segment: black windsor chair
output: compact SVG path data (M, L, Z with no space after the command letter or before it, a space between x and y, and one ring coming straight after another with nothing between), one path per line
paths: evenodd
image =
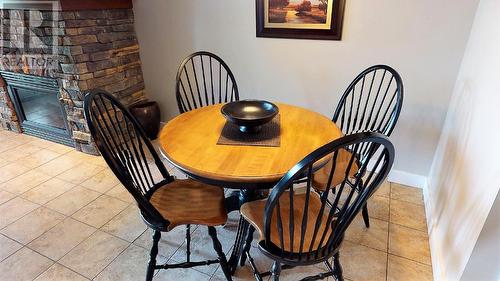
M142 219L153 231L153 243L150 253L150 259L146 274L146 280L152 280L155 269L161 269L184 268L219 263L227 279L231 280L228 264L214 226L226 224L227 215L224 203L224 194L222 188L203 184L193 180L177 180L170 175L158 156L151 143L137 121L122 104L111 95L103 91L95 90L86 95L84 103L85 116L91 133L100 152L111 169L135 200L139 208ZM186 228L187 261L175 264L157 264L156 259L158 252L158 243L161 237L161 232L168 232L177 226L195 224L208 226L208 232L213 242L213 246L218 256L216 260L196 261L190 261L190 227Z
M252 239L252 234L248 234L245 249L245 253L257 280L263 280L263 276L272 275L272 280L279 280L281 269L299 266L305 266L324 262L329 271L302 279L303 280L318 280L333 276L338 280L343 280L342 269L339 258L340 247L346 230L356 216L385 179L392 166L394 158L394 147L386 136L375 132L362 132L342 137L314 151L297 164L275 185L267 199L245 203L241 209L242 216L260 233L259 248L264 255L274 260L271 272L260 273L251 257L248 245ZM324 165L325 161L331 162L327 184L321 193L316 192L313 187L314 171L319 165ZM368 147L376 152L369 153L363 161L356 159ZM306 177L305 186L295 184L295 180ZM368 170L369 160L373 160L373 166Z
M397 122L401 111L403 100L403 84L400 75L391 67L384 65L374 65L361 72L351 83L347 88L341 98L338 104L332 119L341 129L344 134L346 135L362 131L372 131L381 133L387 136L390 136ZM330 165L325 165L325 170L320 170L317 175L315 187L321 189L325 185ZM368 208L366 205L363 209L363 217L366 227L369 227L369 219ZM366 154L370 153L369 148L361 151L361 155L357 155L357 159L361 160L365 158Z
M192 54L185 58L179 67L176 78L176 96L179 112L182 113L205 106L239 100L239 94L237 84L233 74L226 63L219 57L211 52L201 51Z

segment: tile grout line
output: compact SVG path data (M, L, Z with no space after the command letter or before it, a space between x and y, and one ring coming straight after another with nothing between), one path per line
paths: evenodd
M116 199L128 204L129 205L134 203L132 202L128 202L116 197L109 195L108 194L99 192L83 186L80 184L76 184L60 179L61 180L74 185L73 187L59 195L50 200L43 204L45 207L55 211L62 214L70 217L74 214L90 204L103 195ZM94 192L99 193L99 196L89 202L69 215L64 214L45 205L59 198L70 191L78 187ZM37 204L39 204L28 199L24 199L33 203ZM105 192L107 192L116 187L118 184L114 186L109 190Z
M48 259L53 262L48 268L36 276L31 280L33 280L37 279L37 278L46 272L53 266L57 264L85 278L85 279L89 279L79 273L63 265L57 261L54 260L35 250L30 248L27 245L22 248L26 248Z
M93 277L92 278L88 278L84 276L87 279L92 280L96 277L106 268L120 255L129 247L132 243L125 240L114 235L108 233L92 226L91 227L95 229L96 230L86 238L81 241L76 245L73 247L60 258L56 261L58 263L73 250L84 242L86 241L97 232L100 231L105 233L113 237L121 240L127 243L128 243L127 247L118 254L110 263L106 264L102 270ZM62 266L67 267L66 265L61 264ZM75 221L81 222L77 220L73 218ZM90 226L82 222L80 223L82 223L88 226Z
M5 185L9 182L26 174L33 171L39 167L40 166L38 166L34 168L30 168L21 164L18 164L29 169L25 172L14 177L4 182L0 182L1 185ZM52 179L52 176L46 174L38 171L38 172L50 177L50 178L46 180L41 182L37 185L32 187L25 191L19 194L11 192L7 190L3 190L9 192L16 195L17 196L19 196L36 187L46 182L51 179ZM14 164L14 161L13 163L10 164Z
M63 180L57 177L63 173L67 172L69 170L74 168L82 162L83 161L75 161L77 162L74 166L62 171L57 173L58 174L53 175L52 178L57 178L61 180ZM62 157L65 156L70 157L66 155L68 153L62 154L60 156L49 161L35 168L37 169L44 165L49 164L47 163L51 163L50 162ZM64 180L65 182L69 182L65 180Z
M36 250L29 247L28 244L39 238L54 228L68 218L69 217L49 208L45 207L46 208L59 214L63 215L64 217L61 221L45 231L41 234L37 236L25 244L19 241L12 237L8 236L4 233L0 233L1 234L10 239L22 245L22 246L19 250L26 247L27 248L53 261L55 261L53 259L41 253ZM10 225L18 221L29 214L44 206L40 205L39 207L28 213L22 217L16 220L10 224L1 229L0 230L0 231L4 229Z
M108 264L95 276L91 279L93 279L100 274L112 263L127 249L132 245L137 246L143 249L147 250L148 249L134 243L139 239L139 237L149 230L149 228L147 229L131 242L128 241L100 229L105 225L114 219L125 211L131 204L130 202L127 202L119 198L104 193L98 192L101 194L99 196L77 210L70 215L61 214L65 216L63 221L69 218L82 223L91 227L95 229L89 237L98 231L98 230L117 238L124 241L128 243L127 247L122 251ZM73 215L93 202L99 198L100 198L104 195L122 201L128 204L124 209L114 216L109 220L102 226L98 228L95 227L71 217ZM390 188L389 201L389 214L388 229L387 252L386 281L388 277L388 261L389 255L397 256L407 260L415 262L423 265L427 265L407 258L392 254L389 254L389 234L390 230L389 228L392 223L390 220L390 211L391 201L397 199L392 199L391 195L392 191L392 188ZM30 200L21 197L24 193L28 192L30 189L21 194L14 197L3 203L5 203L17 197L34 203L39 206L32 211L15 220L13 223L21 219L27 215L40 208L40 207L44 207L53 210L44 205L41 205ZM167 262L173 259L175 255L185 243L185 240L172 254L168 259L167 257ZM32 169L37 169L37 168L50 162L62 156L72 152L73 151L68 151L49 161L40 165ZM74 187L67 191L52 199L45 203L45 204L59 197L78 186L84 188L81 183L74 186ZM210 279L214 277L219 267L217 267L213 274L210 275L200 271L194 270L208 276ZM21 249L25 247L43 256L45 256L30 248L26 245L19 243L24 247L22 247L10 255L9 256L17 252ZM62 221L57 224L39 236L31 240L28 244L35 240L53 228L61 223ZM76 247L88 239L88 237L82 241L67 252L69 253ZM404 225L396 224L394 225L399 225L407 228L422 232L421 230L415 229ZM415 203L402 200L396 200L416 205L420 205ZM367 246L360 244L361 245L378 251L382 251L377 249ZM56 174L55 176L51 176L47 181L54 178L58 178ZM68 268L61 264L56 261L52 266L55 264L59 264L65 268ZM101 165L92 164L92 165L101 167ZM24 173L13 178L13 179L22 175L26 173ZM82 182L89 180L92 176L90 177ZM32 189L38 186L44 183L40 183L40 184L32 188ZM161 270L157 270L156 275ZM43 149L51 150L47 148L40 148ZM68 254L66 253L61 259ZM63 174L62 172L57 175ZM58 211L52 210L58 213ZM8 257L2 260L2 261L8 258ZM57 151L52 151L57 153ZM14 238L13 240L17 242ZM74 271L69 268L69 270ZM80 275L77 271L76 273ZM230 248L228 252L231 250ZM66 181L62 179L61 180Z
M397 199L393 198L389 198L392 200L396 200L395 201L407 203L415 206L425 207L426 206L422 203L423 204L419 203L416 203L405 200Z
M113 198L117 199L121 201L129 204L130 205L135 203L135 205L137 205L137 201L136 203L135 199L133 200L131 201L133 202L126 201L120 198L113 196L107 193L114 189L118 186L123 186L121 182L118 182L118 183L104 193L101 194L106 195ZM127 193L130 194L128 191L127 189ZM124 186L123 189L124 187L126 191L126 189ZM87 189L89 189L88 187ZM98 192L97 190L96 192Z
M424 205L411 202L403 200L400 200L392 198L391 194L389 196L389 216L390 214L390 204L392 200L399 201L397 202L402 202L414 205L415 206L425 207ZM428 233L427 229L425 231L408 226L390 221L390 216L389 218L389 223L408 228L416 231ZM392 193L392 184L390 181L391 187L391 191ZM426 229L427 227L428 229L427 223L426 224ZM425 213L425 209L424 207L424 211Z
M391 196L391 199L396 201L401 202L407 203L418 206L424 206L425 208L425 203L424 205L423 201L420 203L416 203L408 200L393 198Z
M388 222L391 224L396 225L402 227L403 227L426 234L426 236L428 236L428 232L426 231L425 231L411 227L404 225L392 222Z
M50 149L38 147L40 150L45 149L49 150L52 152L60 154L56 157L46 162L42 163L39 165L34 167L30 167L26 166L21 163L17 163L16 162L17 160L8 164L8 165L16 163L22 166L29 169L29 170L18 175L6 181L0 182L0 184L5 184L10 181L14 179L24 175L39 168L44 165L65 155L70 153L71 151L66 152L62 154L55 151L50 150ZM64 171L53 176L40 171L39 172L44 174L50 177L48 180L44 181L20 194L11 193L17 195L15 196L20 196L36 187L37 187L67 171L66 169L65 171ZM19 145L12 148L10 149L14 149L26 144L28 144L34 141L35 140L20 144ZM25 157L28 157L35 153L30 153L30 154ZM58 178L59 179L69 183L68 181ZM31 202L35 203L36 202L30 201Z
M44 234L49 231L53 228L58 225L67 218L65 216L65 218L61 220L61 221L38 236L37 236L31 240L27 243L25 244L20 241L16 240L15 238L11 237L4 233L0 233L3 235L20 244L24 247L28 247L30 249L27 245L40 237ZM32 212L38 209L43 206L40 206L40 207L32 211ZM18 221L17 219L16 221L12 223L12 224ZM2 230L4 229L6 228L2 228Z
M24 248L26 248L48 259L53 262L47 269L35 277L33 280L37 278L42 274L44 273L51 267L55 264L57 264L66 268L69 270L70 270L87 279L86 277L75 271L63 265L58 262L60 260L55 260L41 253L36 250L31 248L27 245L22 244L15 240L10 238L10 237L3 235L6 237L12 240L17 242L22 245L22 247L12 253L0 261L0 263L4 262L6 260L11 256L18 252ZM94 231L91 235L96 232ZM70 250L71 251L74 247Z
M9 226L20 220L38 209L43 206L38 204L37 204L38 206L34 209L28 212L17 219L9 223L1 228L0 227L0 232ZM23 245L25 245L24 244L12 238L11 239L13 240ZM5 236L6 236L3 232L2 234ZM34 203L30 201L31 203L36 204ZM7 236L7 237L11 238L8 236ZM19 198L22 199L24 198Z
M101 230L101 228L112 220L117 216L123 211L131 205L132 205L132 203L128 203L128 204L124 209L114 216L100 227L96 227L91 225L76 218L72 217L72 215L76 214L76 213L89 205L104 195L106 194L101 194L93 200L87 204L83 206L79 209L67 217L68 217L87 226L91 227L106 233L110 235L120 239L124 241L129 242L125 240L124 239L109 233L105 231ZM105 196L112 197L108 195L107 195Z
M39 236L30 241L29 243L24 246L38 253L43 256L46 256L36 250L29 247L28 244L29 244L42 236L63 222L68 219L71 219L80 223L83 223L81 221L75 219L70 216L57 212L59 211L54 210L52 211L56 212L65 216L65 218L60 222L49 229ZM64 256L70 252L84 241L86 240L95 233L99 230L99 229L87 224L84 223L86 226L90 226L91 228L95 229L88 237L84 239L76 245L73 247L60 258L57 260L55 260L49 257L46 257L56 262L60 261ZM51 209L47 207L45 207L45 208Z
M148 226L146 230L144 230L136 239L135 238L133 242L130 243L133 244L141 248L142 248L147 250L149 250L144 247L140 246L134 243L142 236L142 235L150 229Z
M395 256L410 261L420 264L420 265L429 266L432 268L432 265L426 264L416 260L396 254L392 253L389 252L389 237L388 238L388 257L389 259L389 255ZM427 233L426 231L422 231L418 229L413 228L403 225L391 222L389 222L389 227L389 229L391 225L392 224L402 227L403 227L419 232L428 234ZM390 198L389 205L389 216L390 214L390 204L391 200L402 201L400 200ZM390 232L390 228L388 235L388 237ZM427 242L428 240L428 235L427 237ZM392 187L391 190L392 192Z
M12 237L6 235L2 233L1 234L10 239L22 245L22 247L5 258L1 262L2 262L12 255L20 250L25 247L51 260L55 262L59 261L70 252L86 240L91 236L98 231L103 232L118 239L122 240L130 244L132 243L119 237L88 224L72 217L71 216L80 210L88 205L93 202L104 194L102 194L84 206L76 211L71 215L66 215L61 213L46 206L29 201L40 206L31 211L0 229L1 230L16 222L40 208L43 207L60 214L64 216L63 220L36 237L25 244L19 241ZM47 256L28 246L28 244L39 238L54 228L68 218L70 218L85 225L95 229L89 236L81 241L67 252L63 256L57 260L53 260L53 259ZM120 212L108 221L107 223L116 217ZM131 205L129 202L129 204L123 211ZM28 201L27 199L21 198Z
M8 255L4 258L0 260L0 264L1 263L6 260L11 256L18 252L20 250L25 247L24 245L15 240L10 238L10 237L3 235L5 234L0 234L2 235L9 239L14 241L15 242L19 244L21 244L22 247L21 247L12 253Z
M52 201L58 198L72 190L78 187L90 190L90 189L84 187L79 185L75 185L74 183L74 186L68 190L50 200L43 204L40 204L28 199L21 197L21 195L16 196L19 197L22 199L30 202L37 205L42 206L58 213L68 217L72 217L71 216L82 208L86 206L104 194L101 194L90 202L86 204L69 215L67 215L57 210L51 208L45 205ZM19 217L18 221L20 219Z
M93 190L89 188L85 187L80 184L75 184L65 181L66 182L74 185L73 187L59 195L50 200L43 204L43 206L50 209L67 216L70 217L74 214L90 204L103 195L106 195L115 199L119 200L128 204L132 204L130 202L126 202L117 198L98 191ZM84 205L69 215L64 214L57 210L55 210L45 205L59 198L77 187L88 190L94 192L99 193L99 196L92 200L88 203ZM28 199L24 199L34 203L36 203Z
M402 255L388 253L388 255L394 256L400 258L422 265L432 267L432 265L426 264L419 261L414 260L407 257L401 256Z
M16 196L33 203L43 206L50 201L51 201L54 199L67 192L67 191L52 199L48 201L43 204L27 199L21 196L25 195L28 192L42 185L51 180L56 179L56 176L53 176L47 175L51 177L47 180L31 188L20 194L15 194ZM74 186L68 190L68 191L72 189L77 186L78 185L76 185L65 180L64 180L57 178L58 179L66 183L72 184L76 186Z
M107 264L94 276L91 278L89 279L92 280L93 280L101 273L112 263L124 252L133 244L131 243L129 243L122 251ZM86 238L85 240L87 240Z
M57 210L51 208L45 205L52 201L60 197L70 191L79 186L80 185L76 185L74 186L68 190L64 192L59 195L48 201L43 204L40 204L33 201L29 199L24 198L19 195L15 197L19 197L24 200L31 202L31 203L46 207L47 208L58 213L69 217L70 216L72 215L67 215ZM79 208L77 211L80 210Z
M0 206L16 198L17 197L19 196L11 192L1 189L0 190L1 191L3 191L14 195L15 196L11 198L4 202L0 204ZM30 201L30 202L34 203L35 202Z
M51 152L57 153L59 154L58 156L43 163L34 167L29 167L24 165L20 163L16 163L19 159L7 165L14 164L18 164L24 167L30 169L25 172L18 175L6 181L2 182L0 182L0 184L4 184L15 178L19 177L42 166L43 165L64 155L70 152L60 154L57 152L51 150ZM10 149L14 149L22 145L30 143L31 142L29 142L18 145ZM30 153L30 154L20 159L27 157L28 157L37 152L33 152L35 153ZM47 148L42 148L38 147L41 150ZM55 176L48 175L48 176L55 177Z
M100 227L97 228L79 220L75 218L71 218L73 219L84 224L95 228L110 235L120 239L127 242L132 243L140 236L140 235L135 239L134 240L134 241L130 242L129 241L115 235L106 231L102 230L101 228L108 224L110 222L117 217L122 213L126 211L129 207L133 205L133 203L128 203L128 204L124 209L119 212L109 220ZM91 202L91 203L98 199L96 198L95 200ZM108 195L106 195L109 197L112 197ZM143 231L141 234L141 236L143 232L144 233ZM105 195L104 193L103 195ZM113 196L112 198L114 198ZM88 206L87 204L86 206Z
M374 247L365 245L358 242L347 239L344 239L344 241L350 242L350 243L365 247L370 249L378 251L383 253L387 253L389 252L385 251L375 248Z
M60 260L75 248L82 243L99 230L116 238L124 241L128 243L127 247L116 257L99 272L96 276L98 275L105 269L120 255L128 248L133 244L143 249L148 250L148 249L140 246L134 243L141 235L149 229L147 229L132 242L130 242L112 234L105 231L100 228L97 228L84 222L82 222L70 216L63 215L66 217L62 220L69 218L82 223L86 225L95 229L90 236L83 240L72 248L62 257L58 260L54 260L31 248L26 244L21 243L18 241L7 236L9 238L19 243L24 247L22 247L1 261L6 259L23 248L25 247L61 265L62 266L67 267L59 263ZM406 259L407 260L412 261L425 266L429 266L429 265L401 256L385 252L389 255L387 256L391 255ZM167 258L167 262L173 259L173 257L185 243L185 240L173 253L170 257ZM217 268L212 275L209 275L204 272L194 269L196 271L203 274L209 276L211 279L217 273ZM108 222L112 220L120 214L127 208L133 204L129 203L127 207L112 218ZM39 236L30 241L30 243L38 238L56 226L54 226ZM88 204L82 207L81 209L93 202L100 197L107 194L102 194ZM358 244L377 251L384 252L380 250L371 247L360 244ZM154 274L156 275L161 270L159 270ZM37 209L42 207L40 205ZM59 225L62 221L59 223L55 225ZM387 272L387 267L385 271ZM389 244L389 238L388 241ZM388 267L388 261L387 264ZM389 211L390 213L390 208ZM390 221L389 224L390 226ZM357 244L359 243L354 243ZM388 250L389 252L389 247ZM387 273L386 275L387 278Z
M103 169L98 171L98 172L83 179L82 181L77 184L70 182L59 177L59 176L68 171L74 168L74 167L69 169L64 172L61 173L57 176L55 176L53 177L70 183L80 186L82 186L80 185L106 169L106 167L104 167L97 165L86 163L81 162L84 164L86 164L98 167ZM92 190L91 188L90 190ZM95 191L94 189L93 191Z
M31 248L28 245L24 246L31 250L57 263L59 263L60 260L70 252L84 241L86 240L96 232L97 232L97 229L91 233L88 237L84 239L76 245L73 247L61 257L59 259L55 260L50 257L47 256L42 253L41 253L36 250ZM33 241L36 240L35 238Z
M49 267L34 277L32 280L34 280L47 271L51 267L55 264L57 263L55 262L51 259L49 257L49 259L52 263ZM41 254L35 251L33 252L35 252L39 254ZM41 255L44 257L48 258L48 257ZM29 248L28 249L33 251L33 250Z
M63 267L68 270L70 270L70 271L75 273L85 279L89 280L91 280L81 274L75 271L70 268L67 267L63 265L58 262L53 263Z
M140 235L132 242L130 242L126 240L111 233L109 233L103 230L100 229L124 211L134 203L126 202L124 201L109 195L102 193L99 196L70 215L66 215L65 214L66 218L70 218L76 221L94 229L96 230L89 236L89 237L95 233L96 231L100 231L105 233L116 238L124 241L131 244L135 242L139 237ZM96 227L72 217L75 213L86 207L99 198L103 196L104 195L116 199L128 204L124 209L114 216L104 224L100 227ZM84 241L88 239L88 237L87 237L70 250L70 251L79 245ZM146 229L145 231L141 233L141 235L146 231L148 230ZM68 253L70 252L68 251L63 257ZM58 211L54 210L55 211L59 213ZM81 187L84 188L86 187Z
M98 228L95 227L70 216L67 217L86 225L95 229L95 231L90 235L86 238L81 241L67 252L58 260L56 261L57 263L70 253L74 249L87 240L98 231L103 232L113 237L121 240L128 243L127 247L123 250L111 261L103 267L104 268L100 271L93 277L88 280L93 280L112 263L127 249L132 245L139 247L145 250L149 250L136 244L134 242L150 228L144 230L134 241L130 242L124 239L113 234L112 234L100 229L128 208L128 207L134 203L129 203L124 209L117 214L102 226ZM78 210L73 213L74 214L99 198L106 194L101 194L101 195ZM107 195L106 196L114 198L114 197ZM158 270L155 275L160 271ZM168 260L171 258L167 258L167 262ZM83 276L87 279L89 278ZM60 264L63 266L65 265Z

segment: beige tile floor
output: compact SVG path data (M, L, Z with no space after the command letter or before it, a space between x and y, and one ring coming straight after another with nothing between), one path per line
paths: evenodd
M67 147L26 136L0 130L0 280L143 280L149 252L151 233L139 218L137 208L126 191L118 182L101 158L78 153ZM362 219L358 217L349 228L340 253L345 278L351 281L374 280L432 280L432 271L422 194L422 190L386 182L369 202L371 225L369 229L364 227ZM218 265L193 269L175 270L162 270L155 275L155 280L225 280ZM163 235L159 245L160 261L181 261L184 257L184 228L178 228L170 233ZM204 227L194 227L192 243L193 258L205 259L214 255L210 240ZM226 252L230 252L237 225L237 213L233 212L226 226L218 228L219 237ZM304 267L282 272L282 280L296 280L308 275L316 274L323 265ZM254 244L251 251L261 270L268 270L271 262L261 255ZM248 264L236 272L235 280L253 280ZM172 173L179 177L183 176L169 166Z

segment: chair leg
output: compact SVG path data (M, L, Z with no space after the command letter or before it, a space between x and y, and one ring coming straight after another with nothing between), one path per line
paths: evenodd
M231 272L225 255L223 251L222 246L220 242L217 237L217 233L215 227L212 226L208 226L208 230L209 234L212 239L214 248L217 253L219 260L220 265L223 272L225 276L228 281L232 281Z
M274 261L274 262L271 269L271 281L279 281L279 277L281 272L281 265L278 261Z
M253 241L253 236L255 229L254 227L250 225L248 230L245 242L243 249L241 258L240 262L240 266L244 266L245 264L247 255L245 254L250 250L252 239Z
M190 248L191 235L190 230L190 224L187 224L186 227L186 259L189 264L190 260L190 253L191 255Z
M150 253L150 259L148 265L146 276L146 281L151 281L153 278L154 273L156 265L156 259L158 252L158 243L161 237L161 232L157 230L155 230L152 236L153 244Z
M362 210L362 214L364 222L366 227L368 228L370 227L369 218L368 209L367 204L365 204Z
M343 274L343 270L339 260L339 253L336 253L334 256L333 260L334 262L334 273L337 281L344 281Z
M238 228L235 241L229 261L228 262L232 273L233 275L236 270L238 265L239 260L241 259L242 251L241 251L243 247L245 236L246 231L248 228L248 224L244 218L240 215L238 226Z

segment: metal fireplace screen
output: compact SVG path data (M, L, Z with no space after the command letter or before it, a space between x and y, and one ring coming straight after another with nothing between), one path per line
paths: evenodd
M0 71L1 75L7 83L9 94L13 102L24 133L70 146L74 146L74 142L72 139L67 125L65 112L58 98L59 94L59 87L57 81L51 78L8 72Z

